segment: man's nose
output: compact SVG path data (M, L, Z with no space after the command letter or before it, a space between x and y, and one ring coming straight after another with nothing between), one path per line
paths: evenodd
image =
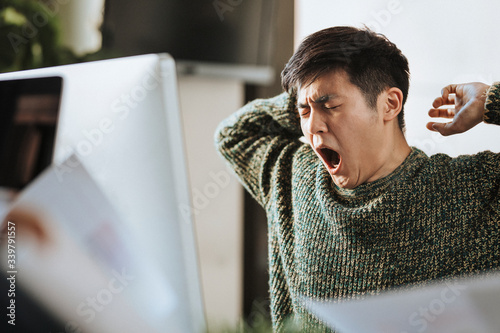
M323 116L320 111L312 109L311 108L310 115L310 116L308 120L307 129L309 133L310 134L314 135L315 134L327 132L328 128L324 118L324 114Z

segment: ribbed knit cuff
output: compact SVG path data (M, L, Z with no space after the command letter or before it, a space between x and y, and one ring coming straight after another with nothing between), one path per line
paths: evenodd
M493 124L500 125L500 82L494 82L490 87L486 93L485 111L483 120L487 123Z

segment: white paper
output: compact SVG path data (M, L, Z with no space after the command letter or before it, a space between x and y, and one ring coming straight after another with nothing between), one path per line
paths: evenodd
M362 332L381 333L475 333L500 333L500 274L496 273L489 274L468 279L456 279L419 288L399 288L376 295L353 300L319 302L311 299L303 298L304 306L313 314L322 320L330 327L341 333L358 333Z
M12 210L28 211L36 217L37 228L43 229L47 236L46 240L37 239L23 230L22 221L14 221L18 230L17 253L19 265L18 278L20 282L54 312L87 328L91 331L108 332L129 332L146 331L153 332L160 313L164 316L172 312L178 302L170 285L158 271L155 264L148 259L139 257L134 246L134 237L126 229L117 213L77 157L70 155L73 167L64 178L58 177L55 166L51 166L21 192L12 205Z

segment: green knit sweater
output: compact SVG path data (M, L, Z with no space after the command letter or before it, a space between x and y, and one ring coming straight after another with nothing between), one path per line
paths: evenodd
M380 291L391 287L493 269L500 267L500 155L489 151L452 158L444 154L437 154L430 157L416 147L401 165L387 177L349 189L343 189L336 186L325 168L310 146L300 141L301 131L294 99L284 93L274 98L251 102L222 123L216 134L216 144L221 155L229 162L244 186L266 210L268 221L269 262L271 310L274 329L281 332L285 318L291 315L301 318L304 331L318 326L321 331L329 331L301 306L301 295L322 300L332 298L349 298ZM500 125L500 84L495 84L489 91L486 107L485 121Z

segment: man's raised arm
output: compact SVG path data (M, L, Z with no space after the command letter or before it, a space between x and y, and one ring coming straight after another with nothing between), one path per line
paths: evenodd
M302 143L298 140L301 135L300 122L295 106L295 99L286 93L282 94L270 99L261 99L251 102L221 123L216 131L215 138L216 147L220 153L231 165L243 184L262 206L266 206L272 175L287 166L291 167L292 155Z

